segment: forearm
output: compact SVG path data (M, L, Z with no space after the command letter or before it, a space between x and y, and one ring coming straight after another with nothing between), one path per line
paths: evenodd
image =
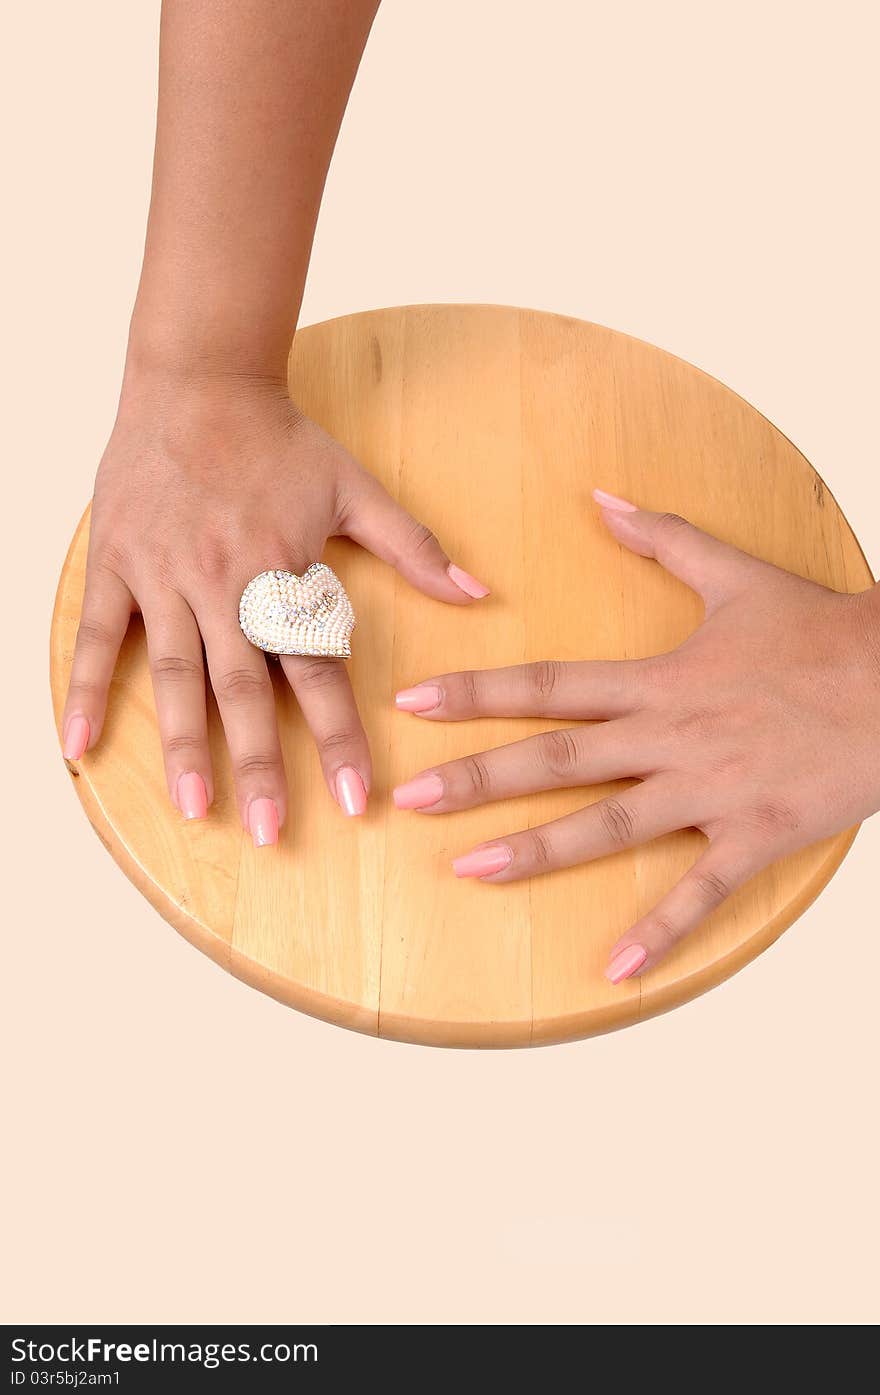
M186 371L215 370L282 378L298 314L325 179L349 93L380 0L163 0L161 29L158 120L152 195L143 268L131 329L128 369L156 364Z

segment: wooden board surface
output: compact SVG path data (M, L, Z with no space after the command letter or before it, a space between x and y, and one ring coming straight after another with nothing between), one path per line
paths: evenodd
M614 788L554 792L443 817L425 818L393 809L390 788L426 765L564 723L488 719L466 724L427 724L393 710L393 691L442 671L540 659L639 657L676 645L699 623L701 603L657 566L623 551L601 526L589 494L596 484L652 508L675 511L750 552L840 590L861 590L873 580L857 542L832 497L802 455L757 411L716 381L663 351L601 327L550 314L484 306L420 306L359 314L300 330L291 362L292 394L305 410L351 449L415 515L433 527L454 559L493 586L492 599L465 611L427 600L375 559L343 540L330 543L325 557L343 578L358 614L351 674L373 750L376 777L366 818L345 820L325 790L316 756L291 695L275 675L292 810L278 850L256 852L240 828L217 713L211 712L217 799L207 821L184 823L168 802L141 624L134 620L113 682L108 721L100 748L69 768L85 811L113 857L168 921L231 973L298 1009L368 1033L439 1046L518 1046L556 1042L616 1028L677 1005L723 980L770 944L811 902L840 863L854 835L847 832L777 864L742 890L649 975L613 988L602 975L609 947L686 870L703 841L687 831L634 851L520 884L490 887L453 877L449 859L481 840L562 815ZM60 717L82 596L89 515L83 517L61 574L51 639L53 699Z

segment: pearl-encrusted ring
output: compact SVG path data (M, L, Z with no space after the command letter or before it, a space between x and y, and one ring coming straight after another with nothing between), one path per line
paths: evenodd
M350 638L355 622L354 612L347 593L336 575L326 564L317 562L310 565L302 576L283 570L270 570L257 575L246 585L240 600L239 619L242 630L252 644L266 653L323 657L350 658Z

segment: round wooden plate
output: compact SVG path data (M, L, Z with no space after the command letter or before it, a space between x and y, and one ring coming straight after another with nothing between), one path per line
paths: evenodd
M654 563L624 552L602 527L589 493L597 485L656 509L675 511L744 549L839 590L863 590L873 579L851 529L809 462L764 417L717 381L665 352L608 329L551 314L485 306L416 306L350 316L300 330L291 360L292 396L438 533L450 555L493 587L490 600L463 611L416 594L387 567L346 541L330 543L326 558L344 579L358 615L351 674L373 750L375 778L368 816L346 820L328 795L303 721L279 673L275 678L292 811L278 849L255 850L240 828L217 711L210 713L217 799L206 821L184 823L167 798L142 628L133 621L114 680L108 721L100 748L69 768L88 816L116 861L167 920L225 969L291 1006L366 1033L433 1045L499 1047L559 1042L627 1025L687 1000L724 979L764 949L804 910L830 878L853 840L850 831L779 863L749 884L651 973L615 988L602 976L609 946L687 869L703 842L693 830L581 867L506 887L456 880L449 860L476 842L561 815L607 793L611 786L546 794L440 818L395 811L390 788L424 766L564 723L500 720L435 726L393 710L394 690L443 671L532 660L641 657L677 645L702 618L698 599ZM60 716L81 605L88 523L85 515L61 574L52 632L52 690Z

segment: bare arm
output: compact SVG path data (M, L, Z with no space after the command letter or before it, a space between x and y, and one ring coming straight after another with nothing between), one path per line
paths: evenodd
M158 120L153 188L142 277L132 327L132 353L136 362L206 366L282 377L299 310L325 179L347 102L379 0L166 0L162 10Z
M206 716L206 672L217 699L233 768L240 818L259 846L276 842L287 811L287 786L266 659L238 627L238 601L248 580L272 568L302 574L332 535L345 534L391 564L429 597L467 605L487 590L449 560L428 528L407 515L348 453L289 401L285 363L298 315L324 181L349 93L377 6L375 0L168 0L162 11L158 126L152 199L144 259L117 419L98 472L92 511L86 590L62 732L65 756L77 761L100 740L113 669L133 609L143 612L170 798L185 818L205 817L215 794ZM369 747L343 660L284 656L281 662L316 742L329 789L347 815L365 811L371 779Z

